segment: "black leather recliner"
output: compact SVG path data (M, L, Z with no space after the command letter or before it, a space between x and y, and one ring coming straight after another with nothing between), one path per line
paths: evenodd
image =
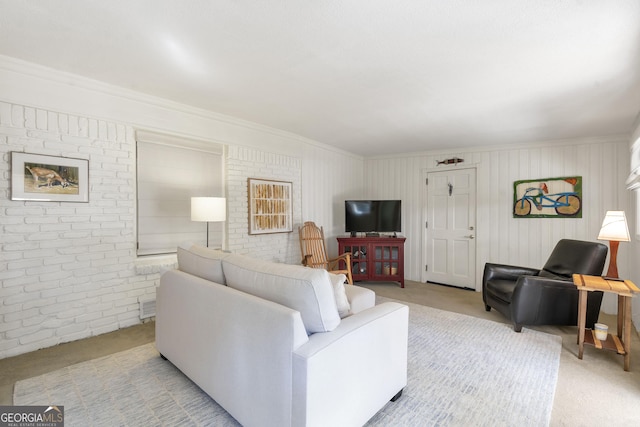
M546 263L541 270L531 268L487 263L484 270L482 291L486 312L494 308L512 321L516 332L520 332L523 325L577 325L578 303L578 292L572 280L572 274L601 275L604 267L608 249L604 244L576 240L562 239L557 244ZM599 291L588 292L586 322L586 328L592 328L598 319L603 293Z

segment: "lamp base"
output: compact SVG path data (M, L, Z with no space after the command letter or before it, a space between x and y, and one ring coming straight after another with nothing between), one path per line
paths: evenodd
M618 278L617 259L618 248L620 241L609 241L610 249L610 257L609 264L606 276L612 278Z

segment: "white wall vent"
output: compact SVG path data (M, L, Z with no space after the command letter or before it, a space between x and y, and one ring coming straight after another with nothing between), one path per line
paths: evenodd
M149 318L155 316L156 312L156 300L152 297L139 297L140 313L140 319L144 319Z

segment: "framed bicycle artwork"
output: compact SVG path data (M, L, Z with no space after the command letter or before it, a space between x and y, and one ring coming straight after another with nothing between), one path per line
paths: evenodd
M513 218L532 218L536 217L549 218L582 218L582 176L577 176L565 177L514 181L514 190Z

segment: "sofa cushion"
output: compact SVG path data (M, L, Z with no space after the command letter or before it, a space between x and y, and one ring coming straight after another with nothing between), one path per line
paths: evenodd
M329 273L330 280L333 287L334 295L336 302L337 308L340 318L348 317L351 313L351 309L349 301L345 289L346 275L342 274L335 274Z
M314 269L301 266L276 263L264 261L241 255L231 254L222 260L223 269L226 280L228 286L242 291L280 304L300 312L306 330L308 334L331 331L339 325L340 320L332 285L327 271L322 269Z
M229 254L219 250L216 250L196 245L182 245L177 248L178 269L182 271L204 279L212 281L221 284L226 284L222 268L222 259L229 255Z

